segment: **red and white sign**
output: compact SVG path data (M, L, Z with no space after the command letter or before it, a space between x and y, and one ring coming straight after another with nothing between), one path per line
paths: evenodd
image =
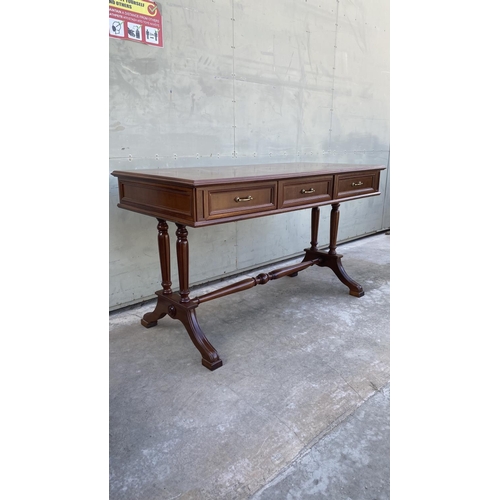
M109 0L109 36L113 38L136 41L142 43L159 47L163 47L162 24L161 14L156 3L148 0Z

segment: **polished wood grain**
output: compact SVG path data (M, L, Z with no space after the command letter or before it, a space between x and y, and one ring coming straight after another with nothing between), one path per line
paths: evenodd
M380 172L354 172L352 173L336 175L336 180L334 194L334 199L339 200L351 199L357 196L365 196L369 194L377 193L379 185L379 180Z
M314 258L308 261L271 271L268 273L262 273L257 276L252 278L248 278L238 282L208 293L199 297L193 298L193 302L198 304L219 298L241 291L249 289L257 285L262 285L274 280L287 276L295 275L299 272L319 262L320 258Z
M333 176L309 176L301 178L295 178L291 180L283 180L279 181L279 208L287 208L297 206L302 206L307 203L309 204L314 203L328 202L332 200Z
M319 258L318 267L327 267L331 269L342 283L344 283L349 289L349 294L358 297L365 295L361 285L349 277L342 264L341 260L343 256L336 252L338 232L340 214L339 209L339 203L332 204L330 215L330 240L328 252L321 251L313 247L305 250L306 254L303 261L307 261Z
M170 243L168 231L168 226L167 222L161 219L158 219L158 242L160 263L162 280L161 284L163 288L163 294L167 295L172 293L171 284L172 286L170 263Z
M183 303L189 302L189 292L190 294L189 285L189 249L187 237L189 235L185 225L175 223L178 228L176 232L177 238L176 248L178 264L179 281L180 291L180 301Z
M112 175L118 178L120 200L118 207L193 227L211 225L281 213L328 204L336 200L346 200L379 195L380 171L386 168L380 165L315 164L275 164L269 165L229 167L218 167L121 171L113 171Z
M277 182L261 182L259 183L237 183L230 186L226 185L215 186L202 190L203 202L203 212L205 220L233 217L238 217L249 214L254 214L276 209L277 189Z
M111 172L118 180L120 201L118 207L158 218L158 243L162 290L156 292L157 300L154 310L144 315L140 323L147 328L157 325L158 320L166 316L181 322L201 355L201 364L210 370L219 369L223 363L218 353L206 337L197 320L196 308L203 303L252 288L286 276L292 277L314 265L330 268L340 281L347 286L351 295L361 298L364 294L362 287L347 274L342 264L342 256L336 252L340 216L339 205L343 201L379 195L380 172L386 167L379 165L319 164L298 163L229 167L166 169L154 169ZM200 227L287 212L311 208L311 240L302 262L245 279L194 298L190 298L189 279L189 250L187 226ZM325 251L318 249L319 206L331 204L329 249ZM179 280L179 292L171 290L170 245L167 220L176 224L176 251Z
M156 184L164 182L170 185L176 184L182 186L193 186L239 182L250 182L258 180L269 180L305 177L316 175L351 173L369 170L378 171L386 167L378 164L366 165L350 164L310 163L300 162L302 163L280 163L274 164L203 167L164 168L115 171L111 175L120 174L121 178L126 176L135 179L140 178L146 180L151 180Z

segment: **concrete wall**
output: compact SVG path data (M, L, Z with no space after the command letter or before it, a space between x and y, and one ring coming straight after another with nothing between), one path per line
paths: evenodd
M109 169L116 170L308 161L315 162L389 164L389 0L158 0L163 17L164 47L158 48L124 40L109 39L110 106ZM189 229L191 284L198 284L297 254L309 244L309 210L204 228ZM160 273L157 251L156 219L118 209L117 180L110 175L110 246L110 310L152 298L160 283ZM345 240L389 227L388 169L382 174L381 196L342 204L339 240ZM321 207L320 244L327 245L329 207ZM172 280L177 287L177 277L174 271Z

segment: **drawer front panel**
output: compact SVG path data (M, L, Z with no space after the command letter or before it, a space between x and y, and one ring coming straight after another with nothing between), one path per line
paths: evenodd
M155 185L143 182L120 181L119 185L120 199L120 205L131 210L138 209L142 211L146 210L167 216L180 217L187 220L193 220L193 193L191 189L180 187Z
M366 195L373 193L378 193L379 185L379 172L365 172L357 174L340 174L335 177L334 199L342 199Z
M332 194L333 176L324 176L320 177L315 177L280 181L279 185L280 199L279 208L285 208L291 206L307 205L313 203L322 202L332 200Z
M259 183L241 185L236 187L234 184L230 187L222 186L215 186L203 191L204 218L207 220L227 217L231 217L250 213L265 212L277 208L276 201L277 182Z

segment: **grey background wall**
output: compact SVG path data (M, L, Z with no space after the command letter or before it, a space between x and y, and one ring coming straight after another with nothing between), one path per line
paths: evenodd
M123 40L109 39L110 171L121 170L306 161L389 165L389 0L158 0L158 5L163 17L164 48L159 48ZM309 210L291 213L206 228L189 228L191 285L199 284L298 254L309 244ZM109 176L110 188L110 310L152 298L160 283L155 219L116 208L118 197L116 178ZM387 168L381 179L382 196L342 204L339 239L343 241L389 227L389 172ZM328 244L329 207L321 207L320 244ZM175 271L172 279L177 287Z

